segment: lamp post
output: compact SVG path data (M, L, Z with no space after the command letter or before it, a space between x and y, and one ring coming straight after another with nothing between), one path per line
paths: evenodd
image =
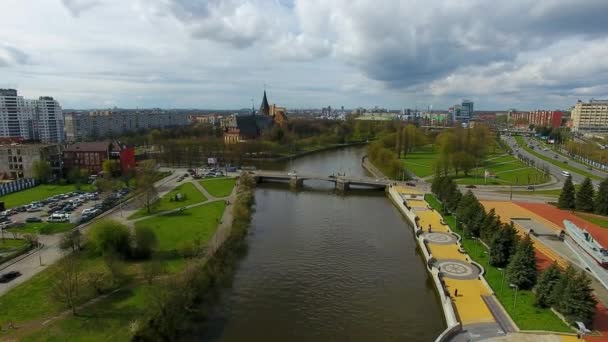
M500 294L502 297L504 285L505 273L503 268L496 268L501 272L502 276L500 290Z
M515 289L514 300L513 306L513 310L515 310L517 299L518 285L510 283L509 286L510 287L514 289Z

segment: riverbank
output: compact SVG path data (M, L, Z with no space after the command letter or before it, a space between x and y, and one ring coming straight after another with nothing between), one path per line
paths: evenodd
M282 162L291 160L314 154L316 153L334 150L348 147L365 145L369 142L367 141L361 141L351 142L340 144L336 144L317 148L312 150L299 152L297 153L279 157L265 158L247 158L243 160L254 162Z

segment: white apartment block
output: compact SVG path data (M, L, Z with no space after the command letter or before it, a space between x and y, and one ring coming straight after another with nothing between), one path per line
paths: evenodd
M16 89L0 89L0 137L22 138L28 140L39 140L45 143L62 143L64 140L64 125L62 109L58 102L51 97L41 97L37 100L33 99L25 99L17 94Z
M572 126L572 130L575 132L608 132L608 100L598 100L592 99L586 103L579 100L574 107L571 114Z
M65 113L65 125L66 137L68 141L75 141L92 140L115 136L125 133L156 128L160 128L184 126L189 124L188 116L183 113L175 111L167 111L158 109L146 110L122 110L103 110L97 111Z

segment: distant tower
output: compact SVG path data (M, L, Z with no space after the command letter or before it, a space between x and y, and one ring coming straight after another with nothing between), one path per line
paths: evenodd
M270 115L270 107L267 98L265 89L264 92L262 102L260 106L259 113L262 115Z

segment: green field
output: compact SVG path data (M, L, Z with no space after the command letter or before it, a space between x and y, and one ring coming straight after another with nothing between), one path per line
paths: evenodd
M0 239L0 253L5 253L19 250L27 245L27 241L26 240L18 239L11 239L5 238L7 239Z
M548 157L538 153L529 147L524 140L524 138L520 136L514 136L515 140L517 141L518 145L529 153L535 156L540 159L559 167L565 170L582 175L582 176L592 178L590 179L602 180L602 178L583 170L564 163L561 161L555 160L554 158Z
M38 234L48 235L60 233L68 231L76 226L76 224L68 222L60 223L39 222L37 223L26 223L21 227L16 227L8 229L8 231L13 232L19 233Z
M35 187L6 195L0 197L0 201L4 201L6 208L11 208L27 204L34 201L39 201L58 194L71 192L77 190L75 185L71 184L67 185L39 185ZM86 191L91 191L96 188L92 185L86 184L81 186L81 190Z
M575 215L589 222L597 225L603 228L608 228L608 217L590 214L585 213L575 212Z
M540 184L548 181L544 174L532 167L526 165L514 157L503 152L502 154L489 154L484 162L483 166L471 170L467 177L461 171L458 176L454 175L456 183L468 185L470 184L479 185L517 185ZM432 146L420 149L419 151L408 153L407 157L404 161L405 167L419 177L426 177L434 175L434 167L439 154ZM484 175L485 169L497 176L494 178L484 179Z
M175 188L153 204L153 213L171 210L197 203L206 201L208 199L191 183L184 183ZM142 208L128 218L131 219L135 219L147 216L149 215L146 208ZM186 198L180 201L171 201L171 199L175 197L178 192Z
M489 256L487 251L483 245L475 240L469 239L463 239L462 244L471 258L483 266L486 271L484 275L487 281L494 291L496 296L510 316L520 329L525 330L536 330L562 332L572 332L568 325L559 318L548 308L539 308L533 305L534 301L534 294L528 290L519 290L517 293L517 302L514 307L515 291L506 284L503 285L503 273L495 267L489 265ZM449 225L452 230L464 236L463 230L455 228L455 220L453 216L449 215L444 217L445 222ZM426 195L425 200L434 208L439 211L441 210L441 203L432 195Z
M218 179L209 179L203 180L199 182L212 196L220 198L229 196L231 193L236 181L234 178L222 178Z
M142 226L147 226L155 231L158 241L158 251L174 251L179 244L197 239L202 243L206 243L213 234L222 215L226 204L224 200L219 200L186 210L139 221L135 223L135 227Z

